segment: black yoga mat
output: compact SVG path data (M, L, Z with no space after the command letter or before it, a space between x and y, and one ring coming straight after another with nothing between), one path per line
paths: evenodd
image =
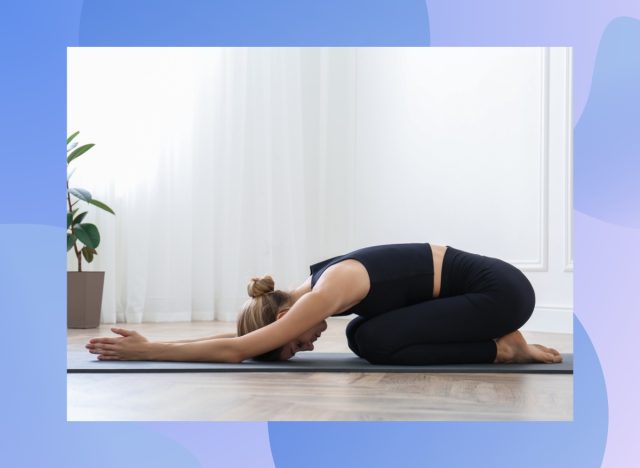
M304 352L287 361L281 362L259 362L248 359L240 364L188 362L152 361L99 361L94 355L84 351L73 351L68 353L67 373L151 373L174 372L391 372L414 373L538 373L573 374L573 354L562 354L564 362L556 364L471 364L411 366L401 365L373 365L351 353L334 353Z

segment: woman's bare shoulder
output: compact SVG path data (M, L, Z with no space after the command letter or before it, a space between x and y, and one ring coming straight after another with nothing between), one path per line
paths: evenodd
M368 293L370 288L370 281L368 273L363 264L354 259L347 259L333 265L326 269L320 277L313 290L332 297L336 304L334 313L340 313L352 307L364 299Z

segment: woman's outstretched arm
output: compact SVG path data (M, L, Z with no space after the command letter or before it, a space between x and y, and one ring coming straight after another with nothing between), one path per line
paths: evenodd
M240 355L237 348L237 343L233 342L238 338L214 338L216 339L203 340L194 342L180 343L173 343L153 342L149 343L144 355L146 360L198 362L212 362L235 363L241 362Z
M236 363L275 349L288 343L335 313L342 306L340 297L320 290L310 292L301 297L281 319L266 326L242 336L233 338L218 338L194 342L178 343L151 342L135 331L113 328L111 330L123 336L114 338L93 338L86 346L92 354L98 354L100 360L150 360L224 362Z
M134 330L129 330L118 328L110 329L121 336L117 337L104 337L91 339L86 346L90 353L97 354L99 360L152 360L175 361L234 362L240 362L240 354L238 350L237 338L217 338L181 343L151 342Z
M237 333L233 332L231 333L226 333L213 336L193 339L189 339L170 341L162 341L162 343L185 343L203 341L214 339L225 338L229 338L236 337Z
M123 336L113 338L107 337L92 339L86 346L92 354L98 354L98 360L143 360L176 361L221 362L236 363L275 349L290 342L334 313L338 304L331 294L313 291L302 296L281 319L266 326L240 337L218 338L193 342L180 343L150 342L136 331L112 328L113 332Z

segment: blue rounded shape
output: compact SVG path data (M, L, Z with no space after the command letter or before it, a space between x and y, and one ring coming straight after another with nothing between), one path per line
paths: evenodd
M321 0L257 0L194 1L172 0L111 0L107 2L100 0L85 0L81 18L80 44L95 46L226 46L373 46L406 46L429 45L429 32L426 6L423 0Z
M3 367L11 385L3 386L4 419L3 462L8 466L197 466L194 457L176 442L145 425L133 423L65 423L65 268L63 212L59 201L64 199L64 144L65 130L66 46L113 46L404 46L429 45L430 35L425 2L414 0L324 0L227 0L215 1L171 0L72 0L60 3L40 1L8 2L1 17L5 74L1 77L4 117L1 131L5 155L0 186L0 223L23 223L19 225L0 225L0 299L6 323L5 348L19 350L21 361L30 361L29 372L11 355L3 355ZM340 423L269 423L273 457L278 467L296 466L600 466L607 433L607 406L605 385L597 357L583 327L576 322L575 345L575 418L574 422L498 423ZM638 188L631 182L638 180L637 135L639 65L638 21L624 18L612 22L605 34L598 55L590 105L575 131L575 205L587 214L636 227ZM498 28L505 17L501 5L488 9ZM231 436L253 450L257 436ZM216 445L203 440L199 446L217 456ZM452 6L450 18L466 16ZM449 28L443 17L439 18L440 30ZM585 47L577 41L559 41L577 47ZM29 322L29 340L22 332ZM198 423L179 423L194 428ZM29 223L51 224L53 228ZM25 346L26 340L39 346Z
M99 467L112 468L117 466L198 467L195 457L181 446L167 437L135 423L67 423L66 410L66 259L65 243L66 229L39 225L14 225L0 224L0 298L3 314L3 349L11 352L1 352L0 361L6 379L0 387L0 398L3 403L2 467Z
M575 191L574 198L575 208L591 216L607 221L630 227L640 227L640 211L637 204L640 196L640 20L629 18L617 18L609 24L602 38L596 60L591 90L586 107L575 129L574 140L575 159L574 164Z
M607 397L603 374L595 351L584 329L576 318L574 342L576 356L574 374L574 422L303 422L269 422L269 431L273 457L278 468L348 466L421 468L428 467L513 467L526 468L578 466L584 468L601 466L606 441L608 420Z

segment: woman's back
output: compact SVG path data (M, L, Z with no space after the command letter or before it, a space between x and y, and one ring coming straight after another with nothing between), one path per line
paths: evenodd
M364 298L354 306L336 315L347 315L352 313L365 317L372 317L389 310L428 300L433 298L434 282L434 268L433 257L430 244L426 243L408 243L383 245L362 248L346 254L328 259L310 266L311 276L311 290L316 285L326 270L333 266L346 260L355 260L364 266L369 278L369 287L368 292Z

